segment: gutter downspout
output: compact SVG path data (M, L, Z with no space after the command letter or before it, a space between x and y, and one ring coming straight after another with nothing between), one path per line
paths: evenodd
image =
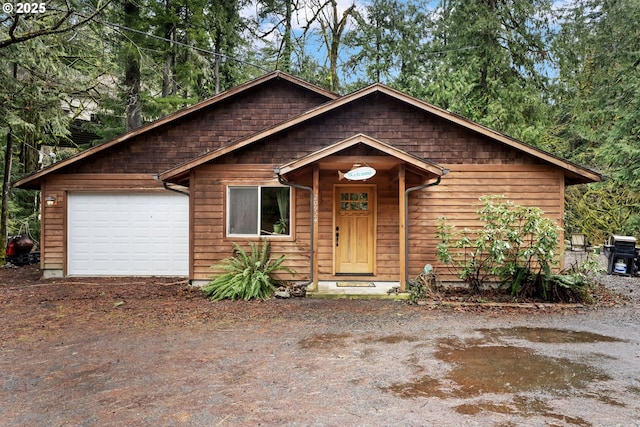
M406 189L405 192L405 201L404 199L405 207L405 216L404 220L405 224L405 233L404 237L405 243L405 283L409 283L409 259L408 255L409 247L408 243L409 237L408 208L408 204L409 194L414 191L421 190L433 186L439 185L443 176L438 176L436 181L431 183L424 184ZM443 175L445 175L450 171L447 169L443 169Z
M274 168L274 172L276 173L279 183L286 186L308 191L309 191L310 195L310 219L312 223L310 234L310 272L309 276L310 278L307 282L299 284L301 286L308 286L314 282L314 243L315 239L313 223L314 205L314 195L313 188L306 186L289 182L284 180L284 179L280 174L280 168Z

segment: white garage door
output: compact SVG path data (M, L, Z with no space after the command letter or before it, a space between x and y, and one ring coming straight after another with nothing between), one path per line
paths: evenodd
M98 276L150 276L188 276L189 235L188 213L189 197L178 193L70 193L68 200L68 264L67 272L71 275Z

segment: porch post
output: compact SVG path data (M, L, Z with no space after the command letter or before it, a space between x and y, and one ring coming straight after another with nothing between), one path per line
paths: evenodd
M403 293L406 289L407 265L407 237L406 239L407 225L405 221L407 216L406 207L407 205L405 199L406 198L405 165L401 164L398 169L399 195L399 231L398 235L399 239L399 253L400 289Z
M313 208L313 218L311 218L314 236L318 236L319 230L319 166L316 162L313 167L313 177L312 188L314 201ZM313 286L317 291L318 275L318 237L313 240L313 246L312 251L314 259L312 260L314 281Z

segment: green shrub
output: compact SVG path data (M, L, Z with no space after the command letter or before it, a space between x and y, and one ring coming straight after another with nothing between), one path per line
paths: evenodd
M440 261L450 266L455 270L458 277L467 283L473 292L479 293L483 287L486 281L490 280L492 276L496 274L495 266L492 259L486 256L487 247L486 245L487 241L480 230L480 235L476 234L479 232L466 228L458 232L455 227L445 223L446 218L439 218L439 223L437 227L436 236L441 241L437 245L437 256ZM452 252L453 248L457 251Z
M295 272L291 269L282 265L285 259L284 254L275 260L271 259L269 241L264 241L261 248L255 243L250 243L250 254L237 244L233 244L235 256L223 260L210 268L224 272L203 287L204 294L212 300L233 299L241 299L245 300L256 299L267 299L272 295L278 282L273 278L273 274L278 271Z
M551 219L544 217L543 211L535 207L524 207L505 200L504 196L494 195L480 197L482 204L477 211L478 219L485 224L483 228L457 231L454 226L446 224L446 218L440 218L436 234L440 242L437 246L437 255L440 261L452 267L461 279L468 283L473 291L480 292L487 281L497 281L506 286L514 296L546 295L544 278L549 275L558 250L558 234L559 228Z
M544 285L545 299L554 301L570 303L573 302L582 302L591 304L595 301L591 293L595 285L591 282L585 280L584 276L577 274L559 274L547 276Z
M415 303L425 298L427 293L427 289L425 283L419 278L415 278L407 282L407 286L409 293L408 299L409 303Z
M556 301L571 302L581 302L589 304L596 303L593 294L598 284L597 280L597 276L605 271L605 270L593 256L589 256L586 260L577 263L571 266L561 274L549 275L547 278L546 289L551 295L551 299Z

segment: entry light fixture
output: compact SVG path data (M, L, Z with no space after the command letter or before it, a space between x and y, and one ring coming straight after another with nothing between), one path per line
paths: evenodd
M54 195L49 194L45 199L45 203L47 207L57 206L57 197Z

